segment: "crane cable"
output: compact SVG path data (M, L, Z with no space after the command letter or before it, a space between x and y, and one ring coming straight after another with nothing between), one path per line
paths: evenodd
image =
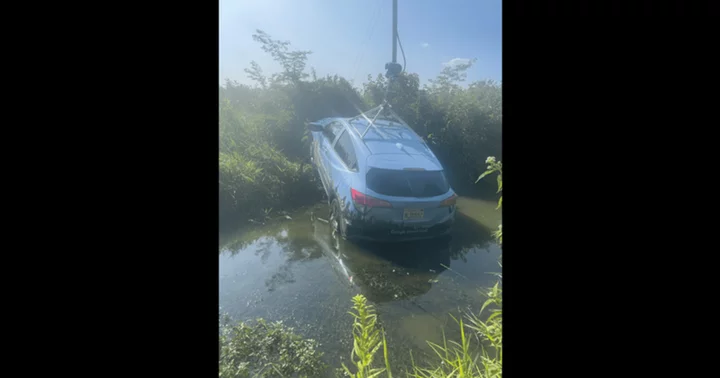
M364 41L356 57L355 62L353 66L353 75L350 79L354 79L360 69L361 64L367 43L371 40L374 33L375 27L377 25L377 21L382 13L383 9L381 2L379 2L375 14L374 18L371 24L367 34L369 34L368 38Z
M400 38L399 34L396 30L397 40L400 47L403 58L403 68L402 72L405 72L406 66L406 59L404 51Z

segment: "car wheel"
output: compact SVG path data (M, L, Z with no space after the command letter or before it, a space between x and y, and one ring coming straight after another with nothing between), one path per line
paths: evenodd
M343 224L343 219L338 199L333 199L330 206L330 210L331 210L329 222L330 222L330 227L334 235L342 237L344 240L345 234Z

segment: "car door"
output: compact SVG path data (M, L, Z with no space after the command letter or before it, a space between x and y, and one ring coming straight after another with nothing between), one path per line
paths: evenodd
M317 162L319 177L329 197L332 189L332 181L330 175L331 160L335 157L332 151L332 146L342 130L342 124L336 121L331 123L324 128L322 137L317 146L317 156L315 159Z
M342 208L346 207L349 200L352 185L357 184L353 182L354 174L358 168L356 152L353 143L349 130L345 129L338 136L332 147L332 151L329 152L330 157L329 161L328 174L330 185L338 196L340 200Z

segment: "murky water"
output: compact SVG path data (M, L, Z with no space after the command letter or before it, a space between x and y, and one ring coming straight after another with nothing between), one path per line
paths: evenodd
M386 331L392 365L400 370L409 364L409 350L417 361L430 352L425 341L441 342L443 329L449 339L456 335L458 328L450 316L469 310L477 311L484 299L477 289L495 284L496 277L488 273L501 271L498 261L501 251L490 235L501 221L501 213L495 209L495 202L461 197L458 201L458 215L451 239L398 244L352 243L333 238L327 223L327 206L322 204L290 213L290 220L281 216L265 225L220 234L219 279L220 311L227 313L235 320L247 320L260 317L270 320L282 320L304 336L318 340L329 364L335 366L348 361L352 347L350 306L352 297L360 292L376 307L379 321Z

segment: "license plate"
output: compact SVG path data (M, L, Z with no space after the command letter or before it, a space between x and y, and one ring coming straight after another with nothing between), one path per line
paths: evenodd
M424 209L404 209L403 219L405 220L414 219L422 219L424 216Z

